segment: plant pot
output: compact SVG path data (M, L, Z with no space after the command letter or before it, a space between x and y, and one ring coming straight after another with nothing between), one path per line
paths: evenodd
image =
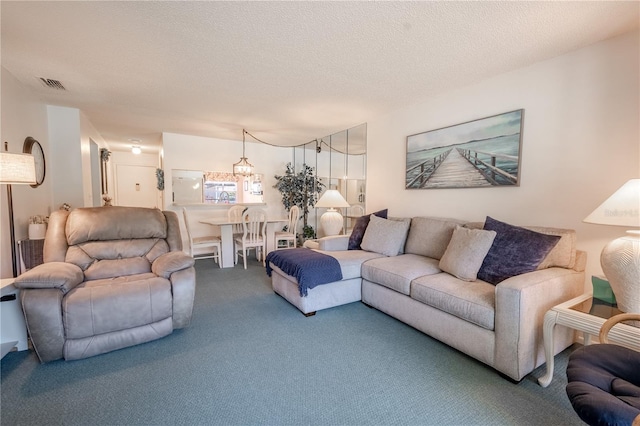
M46 230L46 224L29 224L28 231L28 236L30 240L40 240L45 238Z

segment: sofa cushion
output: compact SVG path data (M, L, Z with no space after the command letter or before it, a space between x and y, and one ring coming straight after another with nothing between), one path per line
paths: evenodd
M413 217L405 246L405 253L416 254L440 260L448 245L454 230L457 225L462 225L464 222L453 219L448 219L428 217Z
M69 292L63 300L63 319L67 339L74 339L93 336L105 333L137 327L153 323L172 316L172 295L170 281L156 276L134 281L121 281L108 285L96 285L86 286L82 284Z
M507 278L536 270L540 264L557 243L560 237L555 235L547 235L498 221L488 216L483 229L496 231L497 233L492 246L484 260L478 274L478 278L492 284L497 284Z
M361 247L363 250L376 252L388 256L397 256L400 252L405 242L409 225L408 221L389 220L375 216L372 216L361 243Z
M383 257L367 261L362 266L362 277L367 280L381 285L406 295L410 295L410 284L413 279L426 275L436 274L442 272L438 267L438 260L414 254L405 254L394 257Z
M363 263L371 259L383 257L384 256L378 253L361 250L326 251L320 250L315 251L334 257L340 265L342 273L343 279L344 280L361 277L361 271Z
M367 227L369 223L371 215L374 215L383 218L387 218L388 209L384 209L377 212L359 217L356 221L349 238L348 250L359 250L361 247L361 243Z
M447 273L441 273L434 275L426 276L415 279L411 284L411 297L416 300L489 330L494 330L495 310L495 286L482 281L467 282L462 281Z
M491 247L496 235L496 231L488 231L477 229L470 229L457 226L453 233L451 240L444 254L440 260L439 266L442 270L451 274L464 281L475 281L479 270L487 253Z

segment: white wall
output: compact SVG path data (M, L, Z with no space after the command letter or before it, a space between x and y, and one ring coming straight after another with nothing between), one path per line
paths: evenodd
M514 224L555 226L575 229L578 233L578 247L588 252L587 279L586 286L590 287L591 274L600 274L599 257L602 248L610 240L624 234L624 229L581 223L587 215L627 180L640 177L639 33L635 32L590 46L586 48L435 97L420 104L368 121L367 210L372 211L388 207L391 215L398 216L431 215L483 221L486 215ZM404 190L406 136L521 108L525 109L520 187L502 188Z
M5 68L1 68L1 116L0 135L2 142L7 141L10 152L21 153L23 148L23 143L26 137L30 136L39 141L44 151L47 170L43 184L37 188L32 188L28 185L12 185L16 241L27 237L28 220L29 216L40 214L48 215L51 203L51 152L47 127L47 113L46 106L35 96L21 85ZM0 185L0 216L1 220L0 237L0 277L5 278L12 276L8 211L8 205L6 195L6 185ZM4 150L4 143L0 149Z
M84 202L83 206L88 207L94 206L94 198L92 180L91 146L91 140L97 144L99 148L106 148L106 142L86 116L80 111L80 147L82 178L82 191ZM96 194L97 198L100 199L102 194ZM100 176L100 171L97 169L97 175ZM101 201L98 205L100 207ZM99 168L99 164L96 166Z
M49 137L53 148L51 155L51 176L53 184L53 203L54 209L58 209L62 204L67 203L73 208L85 207L85 195L83 191L83 157L81 149L80 114L79 109L47 105L48 115Z

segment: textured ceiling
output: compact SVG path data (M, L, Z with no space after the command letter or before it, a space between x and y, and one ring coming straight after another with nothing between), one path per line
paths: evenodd
M1 2L1 65L48 103L80 108L114 150L130 146L129 138L140 139L144 149L159 144L161 131L240 140L243 128L267 142L283 145L300 144L364 122L380 114L421 101L433 95L537 62L639 28L640 12L639 2L154 2ZM42 86L39 77L61 80L67 91L59 91Z

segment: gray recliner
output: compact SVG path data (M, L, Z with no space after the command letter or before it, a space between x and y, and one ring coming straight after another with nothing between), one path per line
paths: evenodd
M42 363L62 358L69 360L85 358L164 337L176 329L188 326L191 320L195 289L194 259L183 252L178 217L174 212L143 208L114 207L81 208L71 211L57 211L51 214L44 246L44 263L20 275L15 281L15 286L21 289L20 295L27 326L34 348Z

